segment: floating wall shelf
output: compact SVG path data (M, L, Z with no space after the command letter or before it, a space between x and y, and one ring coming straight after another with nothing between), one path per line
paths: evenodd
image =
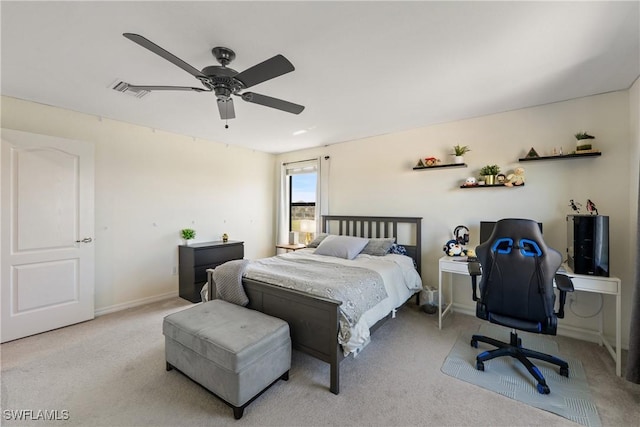
M525 184L519 185L515 185L510 187L505 185L506 184L498 184L488 185L483 185L467 186L463 185L459 188L466 189L487 188L501 187L508 188L517 188L525 186L523 185Z
M558 155L538 157L521 158L518 160L522 162L527 161L532 161L553 160L574 159L578 158L593 157L601 156L601 152L589 152L591 153L577 154Z
M413 167L413 170L426 170L442 168L466 168L468 164L444 164L442 165L427 166L419 167Z

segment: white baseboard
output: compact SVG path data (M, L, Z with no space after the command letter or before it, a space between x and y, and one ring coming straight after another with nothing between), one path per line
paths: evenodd
M173 291L167 293L149 297L139 299L128 302L113 305L95 310L94 314L96 317L107 314L135 307L168 299L173 298L178 296L178 291Z

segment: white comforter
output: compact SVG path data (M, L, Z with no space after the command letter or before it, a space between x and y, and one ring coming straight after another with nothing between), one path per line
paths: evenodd
M383 278L384 284L388 297L364 313L353 329L349 341L345 343L341 343L345 354L356 353L370 341L370 334L369 330L375 323L406 302L413 294L422 289L422 281L415 269L411 258L403 255L393 254L382 256L376 256L360 254L352 260L314 254L314 249L304 249L284 254L279 256L292 258L309 259L319 262L325 262L367 268L376 271Z

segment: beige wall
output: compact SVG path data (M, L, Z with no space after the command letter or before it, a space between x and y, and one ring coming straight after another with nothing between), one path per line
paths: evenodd
M423 216L423 280L426 285L437 286L437 260L455 225L464 224L471 228L471 246L478 243L478 222L512 216L534 218L544 223L545 236L553 247L565 251L565 215L571 212L567 203L571 198L585 205L588 197L596 203L601 213L611 216L612 272L623 280L623 342L626 346L629 328L631 294L633 290L633 255L638 193L638 163L640 159L640 121L638 117L639 82L629 90L406 131L275 156L196 139L5 97L2 98L2 127L92 142L96 148L96 309L104 312L177 292L177 277L171 274L177 262L178 229L191 226L197 230L199 241L216 240L225 231L234 239L245 240L246 258L257 258L273 254L275 197L280 163L329 155L329 160L322 160L322 170L327 173L328 201L324 212L343 214ZM505 173L520 165L526 169L526 187L509 189L459 189L460 184L486 164L499 164ZM595 146L604 153L601 157L572 160L518 163L532 146L543 156L561 145L565 154L576 146L573 134L581 129L596 135ZM596 329L597 317L579 317L593 314L601 302L597 295L579 293L563 324ZM449 164L451 147L456 144L470 145L472 150L466 157L467 169L412 170L419 157L434 156ZM472 309L467 279L456 278L454 300L459 308ZM606 334L613 335L613 298L604 299Z
M273 205L274 183L268 179L274 172L274 156L268 154L160 131L2 96L2 127L90 142L95 145L95 252L96 256L95 305L98 314L172 295L177 295L179 277L172 272L178 264L177 245L182 244L178 230L188 227L196 229L196 241L220 240L223 233L228 233L231 239L245 241L245 255L251 259L273 254Z
M437 259L443 255L442 246L452 235L453 230L459 223L471 227L471 247L478 243L479 221L509 217L528 217L543 222L545 237L549 244L564 252L566 247L566 215L570 213L569 198L585 205L588 198L595 202L601 214L610 215L612 272L623 280L623 343L628 338L633 273L629 253L635 246L628 228L635 220L631 213L630 200L637 200L637 187L630 189L629 183L638 181L637 164L629 161L634 152L637 160L637 130L634 144L631 134L629 90L427 127L280 155L278 162L328 155L324 169L329 171L329 214L423 216L423 283L437 287ZM459 189L467 176L478 176L479 169L485 164L498 164L506 173L519 165L526 169L526 185L521 188L493 188ZM576 148L574 134L582 129L596 136L595 147L603 152L601 157L555 161L517 162L533 146L540 155L550 155L554 148L562 147L564 154ZM584 328L597 329L597 317L581 318L595 313L600 304L600 296L576 292L576 301L563 323ZM451 148L454 144L469 145L473 150L464 157L469 167L412 171L419 157L436 156L444 163L452 163ZM472 311L469 280L461 277L454 281L454 301L458 307ZM612 336L614 329L614 298L605 298L606 332ZM637 101L637 83L634 95Z

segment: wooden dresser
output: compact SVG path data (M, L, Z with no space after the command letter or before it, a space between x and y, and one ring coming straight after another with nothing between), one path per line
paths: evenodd
M240 259L244 258L244 241L229 241L226 242L220 241L197 243L190 245L179 245L179 296L194 303L201 301L201 297L200 292L207 279L207 275L206 270L217 266L231 260Z

